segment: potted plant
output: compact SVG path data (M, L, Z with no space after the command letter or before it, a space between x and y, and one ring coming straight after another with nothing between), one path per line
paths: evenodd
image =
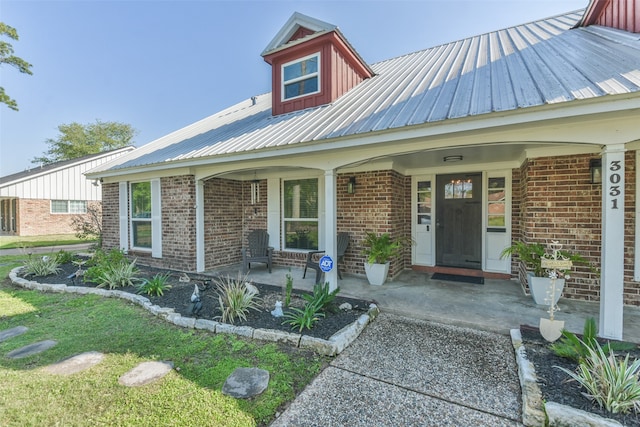
M387 233L377 235L372 232L366 232L366 236L363 242L364 248L362 252L366 257L366 261L364 264L365 272L371 285L381 285L385 282L387 277L391 258L400 254L400 251L404 244L403 240L395 240Z
M530 291L535 303L541 305L556 304L564 288L565 280L569 278L569 271L564 269L554 270L553 273L543 267L542 262L543 258L547 258L551 255L548 251L546 246L540 243L526 243L519 241L515 241L511 246L504 249L501 254L502 258L515 255L524 263L528 271L527 275ZM562 247L557 242L553 242L550 246L552 251L557 251L556 256L564 260L569 260L573 263L588 265L590 264L585 258L578 254L559 249L554 249L554 247ZM549 301L548 291L552 288L551 275L555 279L553 299Z

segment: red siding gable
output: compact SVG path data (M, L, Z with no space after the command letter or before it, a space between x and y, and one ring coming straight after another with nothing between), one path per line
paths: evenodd
M264 56L265 61L272 65L272 114L277 115L327 104L332 102L354 87L365 79L373 76L372 72L336 30L327 33ZM318 53L320 57L320 69L319 92L289 100L282 100L282 65L300 58ZM296 36L305 32L302 27L290 38L296 40Z
M313 31L303 27L300 27L293 35L288 41L289 42L294 41L314 33Z
M609 27L635 33L640 33L640 0L594 0L589 6L580 25L580 26L597 25Z

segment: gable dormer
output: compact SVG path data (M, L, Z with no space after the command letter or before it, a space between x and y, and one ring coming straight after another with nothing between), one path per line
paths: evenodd
M346 40L336 26L295 12L262 53L264 60L272 66L272 114L277 115L327 104L332 102L364 80L373 76L373 72Z
M640 4L640 0L591 0L589 3L582 19L577 26L581 26L598 25L622 30L634 33L640 33Z

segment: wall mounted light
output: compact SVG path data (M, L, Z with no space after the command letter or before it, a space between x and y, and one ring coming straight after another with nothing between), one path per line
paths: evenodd
M462 155L451 155L449 156L445 156L443 159L444 162L455 162L464 160Z
M601 159L590 159L590 184L602 184L602 164Z
M347 185L347 193L349 194L353 194L355 193L356 183L356 178L352 176L353 177L350 177L348 182Z

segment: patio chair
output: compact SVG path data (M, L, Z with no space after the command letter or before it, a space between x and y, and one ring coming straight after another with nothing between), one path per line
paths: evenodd
M307 268L313 268L316 272L316 279L315 283L319 283L323 273L319 265L319 254L325 253L325 251L317 250L308 252L307 254L305 266L303 274L304 279L306 276ZM337 259L336 266L339 278L342 279L339 263L343 258L349 243L350 237L349 233L345 232L342 232L337 234Z
M248 248L241 248L242 256L242 264L243 274L246 274L251 267L251 262L266 263L270 274L272 271L272 261L273 247L269 247L269 234L264 230L257 229L250 232L248 236Z

